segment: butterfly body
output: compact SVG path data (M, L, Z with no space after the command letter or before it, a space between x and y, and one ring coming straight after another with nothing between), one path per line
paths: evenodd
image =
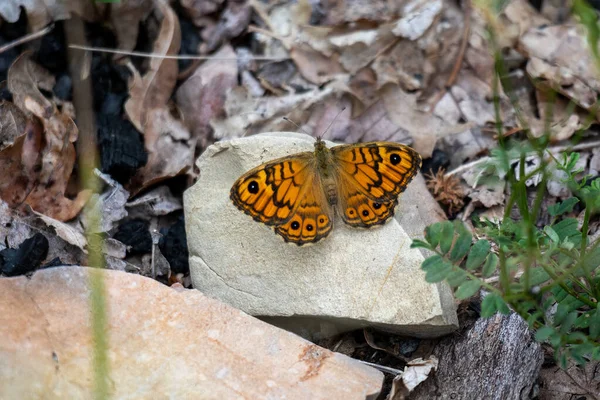
M261 165L242 175L231 188L230 197L234 204L257 221L270 226L287 241L300 245L316 242L328 235L333 227L333 220L336 213L350 226L368 228L385 223L392 217L399 193L403 191L421 166L421 156L409 146L388 142L375 142L327 147L324 141L316 139L314 152L304 152L280 158Z

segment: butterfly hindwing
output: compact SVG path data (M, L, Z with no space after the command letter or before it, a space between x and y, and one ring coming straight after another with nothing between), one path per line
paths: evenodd
M344 145L335 147L331 149L335 160L339 199L339 214L348 225L359 227L369 227L385 223L394 213L394 209L397 203L397 196L401 193L416 174L421 164L421 156L411 148L401 144L382 142L372 142L358 145Z
M316 242L328 235L332 229L333 225L333 212L327 201L320 182L320 177L315 173L311 180L310 185L307 185L300 198L298 207L293 212L290 219L285 223L275 227L275 232L283 237L286 242L290 242L300 245Z
M280 225L288 221L300 203L302 192L306 191L312 180L311 175L311 161L315 158L311 152L306 152L281 158L255 168L249 171L238 179L231 188L230 197L234 205L257 221L270 225Z

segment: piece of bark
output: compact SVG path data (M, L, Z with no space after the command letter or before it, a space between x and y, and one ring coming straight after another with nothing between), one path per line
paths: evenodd
M436 372L414 390L408 398L412 400L425 399L458 399L462 400L477 399L531 399L532 389L538 377L543 360L543 352L541 346L535 342L526 322L515 313L505 316L497 314L487 319L478 319L473 326L440 341L432 352L439 360L439 366Z

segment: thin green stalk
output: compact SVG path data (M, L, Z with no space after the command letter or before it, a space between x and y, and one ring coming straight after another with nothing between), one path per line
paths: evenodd
M582 240L580 248L580 256L582 260L586 254L587 243L588 239L589 221L591 217L591 208L587 203L586 205L581 232L582 232Z
M89 222L86 227L86 232L88 256L87 264L92 268L88 276L90 288L90 315L92 334L93 357L92 361L93 381L93 398L99 400L108 399L110 395L109 386L109 369L108 350L109 346L107 305L106 300L106 290L101 269L105 266L103 251L104 242L102 236L94 232L101 232L101 220L99 200L93 205L88 204L84 211ZM81 60L86 54L69 48L69 68L73 84L73 103L76 109L79 137L77 143L77 148L81 186L90 190L95 194L100 193L101 185L94 171L98 164L98 157L97 153L91 83L88 74L82 74L81 65L88 65ZM83 45L86 37L83 22L76 14L72 14L71 18L65 21L65 35L69 43Z

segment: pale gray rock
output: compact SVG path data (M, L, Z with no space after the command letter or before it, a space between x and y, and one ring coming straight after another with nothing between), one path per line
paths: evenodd
M263 317L270 322L308 337L316 338L364 326L375 326L392 332L428 337L444 335L458 326L453 299L448 286L427 284L419 267L425 256L418 250L410 249L411 237L422 236L425 225L435 221L439 208L426 190L422 179L415 179L401 198L395 218L381 227L367 230L348 227L337 216L331 234L316 244L301 246L286 243L266 225L256 222L235 207L229 198L230 189L237 178L253 167L279 157L313 149L314 139L308 135L286 132L276 132L217 143L209 147L198 160L200 175L198 182L183 195L191 274L194 287L211 296L222 300L250 314Z
M0 278L0 399L94 399L93 341L90 318L90 281L92 270L104 283L107 319L109 399L259 399L374 399L380 391L383 379L382 373L348 357L317 346L291 333L272 326L194 290L175 290L148 278L124 272L77 267L61 267L40 270L31 277Z

